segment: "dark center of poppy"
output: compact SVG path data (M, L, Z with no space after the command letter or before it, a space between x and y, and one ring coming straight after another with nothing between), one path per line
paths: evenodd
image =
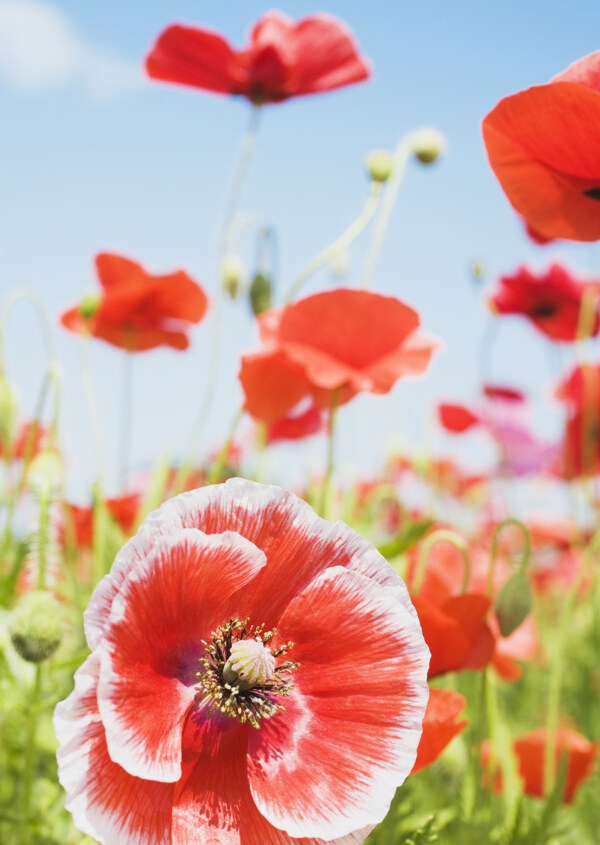
M600 200L600 187L594 187L587 190L584 190L583 193L585 196L595 200Z
M273 650L268 644L276 634L275 630L264 631L264 625L251 626L248 620L231 619L218 627L208 642L202 641L206 652L200 660L201 667L198 672L197 703L213 711L217 711L258 728L261 719L270 718L284 708L277 700L277 696L287 696L293 689L290 679L292 671L300 664L288 660L278 663L278 659L294 646L292 641Z
M533 316L541 318L547 318L555 316L557 312L557 308L556 304L548 302L542 302L535 306L533 312Z

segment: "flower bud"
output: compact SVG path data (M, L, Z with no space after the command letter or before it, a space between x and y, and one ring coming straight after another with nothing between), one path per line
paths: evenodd
M413 138L413 151L416 158L423 164L428 165L432 163L445 152L446 144L444 136L438 130L431 128L424 128L414 133Z
M249 292L249 299L253 314L256 316L271 308L272 300L272 283L269 277L259 272L254 277L251 284Z
M393 172L394 166L394 162L392 154L387 151L373 151L367 157L367 167L370 178L375 182L382 183L389 179Z
M237 297L244 275L244 268L241 259L235 254L228 254L222 259L220 269L222 287L233 300Z
M17 652L23 659L33 663L44 661L52 656L61 642L63 633L63 615L61 607L51 593L44 591L36 591L23 596L12 614L9 624L9 632L13 646Z
M94 317L100 305L101 299L100 297L94 294L85 294L82 298L79 305L79 310L82 317L86 320L88 320Z
M10 452L10 447L13 442L16 433L18 413L18 401L16 392L7 381L4 376L0 375L0 445L5 452Z
M61 458L56 452L50 449L46 449L37 455L30 464L27 478L30 487L38 496L52 495L62 486L63 476L63 467Z
M496 597L494 605L494 610L499 624L500 632L503 637L508 637L521 625L532 610L533 602L531 588L528 577L521 571L512 576L503 586Z

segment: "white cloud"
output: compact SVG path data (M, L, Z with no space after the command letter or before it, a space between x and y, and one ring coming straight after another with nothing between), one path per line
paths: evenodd
M143 83L141 68L117 55L87 43L75 30L67 17L56 7L41 0L0 0L0 77L8 81L12 86L23 90L36 91L54 88L61 85L75 83L83 86L87 93L97 100L110 100L117 96L137 91Z

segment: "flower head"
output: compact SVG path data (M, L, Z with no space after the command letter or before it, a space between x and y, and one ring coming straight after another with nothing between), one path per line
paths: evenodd
M306 503L280 489L237 479L180 495L153 513L117 556L112 571L97 587L84 618L91 654L76 675L75 692L56 708L59 772L76 825L101 841L139 844L207 842L293 845L297 838L311 845L327 840L342 845L358 845L385 814L395 791L414 765L427 698L426 674L429 654L405 586L375 549L341 522L333 525L317 517Z
M201 288L182 270L166 275L153 275L144 270L138 263L114 254L103 253L96 256L96 268L103 291L99 297L86 296L79 305L64 312L61 317L62 324L71 331L81 334L90 334L118 347L131 351L143 351L165 345L178 349L186 349L190 343L186 333L191 325L200 321L206 312L207 300Z
M366 79L370 72L366 60L360 56L351 33L343 23L330 16L320 15L305 18L295 23L279 11L269 11L252 28L248 46L240 50L234 50L223 37L209 30L173 24L162 32L145 62L149 77L218 93L244 96L256 105L281 102L292 97L327 91Z
M600 51L577 62L548 84L533 87L503 99L483 120L483 135L491 166L511 204L526 220L537 236L544 239L561 238L592 242L600 237L600 85Z
M554 263L544 272L536 274L523 265L511 276L504 276L500 278L497 288L488 301L496 314L520 315L526 318L541 332L555 341L572 342L577 339L584 296L590 285L599 286L597 281L589 282L578 279L559 264ZM596 303L593 318L592 334L596 335L600 329L600 321L598 317Z

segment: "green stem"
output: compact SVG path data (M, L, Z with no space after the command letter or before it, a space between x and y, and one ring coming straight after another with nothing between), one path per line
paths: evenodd
M366 227L376 212L379 203L381 192L381 182L372 182L371 190L364 207L359 215L350 225L343 234L322 250L307 264L297 277L291 286L286 297L286 303L290 303L296 295L307 278L322 266L332 260L338 255L344 252L362 232Z
M415 133L411 133L399 140L393 158L393 172L386 184L385 195L381 205L381 209L375 224L365 263L363 274L363 288L369 288L372 284L374 273L386 232L408 162L414 150L414 143Z
M208 376L198 413L193 426L186 457L179 468L175 478L174 492L177 493L184 489L198 451L204 428L213 400L218 381L221 345L223 300L225 292L219 278L213 302L213 322L209 361L209 369ZM252 152L255 146L261 108L253 105L249 122L241 147L227 203L222 232L219 244L219 268L229 245L234 218Z
M207 478L207 484L216 484L222 476L228 458L230 453L236 431L243 414L243 410L241 409L236 412L229 434L223 446L212 465Z
M440 529L429 535L424 541L421 548L417 563L417 568L413 587L411 591L412 595L417 596L420 591L424 578L427 566L429 554L433 546L439 542L447 542L453 545L460 551L464 562L463 579L461 587L461 593L464 594L467 590L470 578L470 559L467 542L459 534L453 531L445 529Z
M24 759L23 784L21 812L26 826L26 840L28 844L32 841L29 816L31 805L31 797L35 768L36 756L37 708L41 692L42 674L42 667L39 662L35 667L35 674L33 687L27 708L26 731L26 739Z
M530 532L524 523L516 518L512 517L506 519L497 526L493 536L489 570L487 582L487 596L491 597L493 593L493 586L495 567L497 557L500 535L507 526L514 525L520 528L523 534L525 546L522 559L519 566L519 572L525 573L529 560L531 549L530 536Z
M38 569L37 590L44 590L46 585L47 555L49 512L51 498L51 491L46 485L40 498L40 513L39 532L38 555Z
M321 491L321 496L319 510L319 514L327 520L329 511L331 483L334 465L335 427L338 405L337 389L332 392L332 399L329 411L327 438L327 448L326 469Z
M119 477L121 490L125 493L126 485L126 479L129 465L131 446L131 439L133 412L133 351L127 350L124 355L121 384L121 412L119 440Z

